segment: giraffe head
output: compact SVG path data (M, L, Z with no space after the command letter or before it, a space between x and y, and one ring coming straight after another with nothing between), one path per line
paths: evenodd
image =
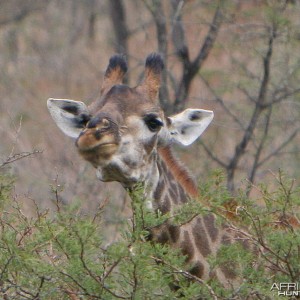
M129 187L138 182L143 182L150 176L154 176L157 151L159 147L163 147L175 142L186 146L192 144L202 133L213 119L213 112L199 109L188 109L174 116L166 117L158 104L158 93L161 81L161 73L163 69L163 60L159 54L151 54L146 58L144 79L141 84L133 88L123 85L122 81L127 69L126 61L119 55L112 56L106 71L101 89L101 97L87 107L83 102L64 99L49 99L47 103L51 115L58 126L65 134L75 140L75 144L80 154L96 168L98 178L103 181L119 181L124 187Z

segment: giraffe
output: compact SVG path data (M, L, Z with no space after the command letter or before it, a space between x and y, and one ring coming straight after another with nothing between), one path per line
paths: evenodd
M158 103L158 94L161 81L161 75L164 65L162 57L158 54L152 53L146 58L145 67L145 74L142 83L132 88L121 83L127 70L126 61L122 55L115 55L111 57L105 73L100 95L92 104L88 106L82 102L65 99L48 99L47 105L52 117L60 129L68 136L75 140L75 144L81 156L96 168L96 177L103 182L118 181L126 188L132 188L137 183L144 183L146 204L148 208L163 214L170 213L179 205L186 203L191 199L198 196L196 184L185 167L175 158L171 146L175 143L187 146L193 143L204 131L211 122L214 115L212 111L200 109L187 109L180 113L169 117L165 116ZM151 230L150 234L153 241L161 243L168 243L175 247L179 247L187 257L187 263L192 266L190 272L194 275L206 280L212 277L216 278L225 285L229 281L234 279L234 273L230 270L221 267L213 271L209 268L208 256L216 254L221 245L231 243L230 233L224 228L217 228L214 214L209 214L194 218L189 222L181 226L176 226L168 223Z

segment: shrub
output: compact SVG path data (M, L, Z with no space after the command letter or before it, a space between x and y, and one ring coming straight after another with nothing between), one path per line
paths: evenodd
M80 203L66 207L57 202L57 210L54 216L36 208L36 216L31 218L24 215L21 206L12 198L13 178L4 175L0 175L0 205L1 209L0 228L0 294L3 299L172 299L180 298L187 299L246 299L250 297L260 299L273 299L277 297L277 289L270 290L273 284L299 282L299 248L300 240L298 216L299 189L293 187L293 181L286 179L282 172L277 176L277 191L271 191L263 185L259 188L261 194L260 205L255 204L243 191L233 200L224 186L221 172L215 172L208 181L200 186L202 202L194 201L178 209L172 222L179 224L198 214L213 212L218 215L219 223L225 223L244 237L255 246L256 252L248 252L238 243L222 247L217 256L210 258L212 268L224 263L237 265L242 284L237 288L225 289L214 281L204 282L185 271L184 256L166 245L154 244L149 240L149 228L162 223L171 216L158 215L146 209L143 202L142 187L138 186L131 194L133 215L123 232L121 240L103 249L103 234L105 227L101 220L102 207L92 216L85 216L80 213ZM54 193L56 200L58 191L54 189Z

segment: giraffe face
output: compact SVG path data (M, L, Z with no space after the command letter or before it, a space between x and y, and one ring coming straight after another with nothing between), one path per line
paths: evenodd
M158 103L157 98L160 81L160 76L163 66L162 59L157 55L151 55L146 59L145 78L142 84L134 88L121 84L126 68L124 60L119 56L112 57L106 71L100 100L87 107L84 103L71 100L59 99L48 99L48 105L49 111L59 127L64 133L75 139L75 144L80 154L96 168L98 178L103 181L118 181L127 187L141 181L145 181L147 177L152 176L156 159L156 152L158 147L162 147L172 142L178 142L185 145L191 144L204 130L210 122L213 116L213 112L197 109L189 109L175 116L166 118Z
M139 181L143 181L145 176L148 165L152 162L155 157L159 136L165 122L163 113L157 105L151 102L139 87L135 88L130 88L123 85L114 85L103 99L103 106L90 119L77 138L75 143L80 154L97 168L97 175L100 180L105 181L119 181L125 186L130 186Z

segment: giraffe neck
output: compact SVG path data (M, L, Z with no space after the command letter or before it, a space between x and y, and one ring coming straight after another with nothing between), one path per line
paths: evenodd
M206 279L213 277L217 277L225 286L228 279L232 279L236 276L231 271L225 268L221 268L212 272L209 267L208 258L211 254L215 256L221 244L229 244L233 241L225 228L217 228L214 214L208 214L203 216L199 216L181 226L166 222L156 228L152 228L151 233L151 240L161 243L169 243L172 247L181 248L183 254L187 256L187 263L192 265L190 272L198 277ZM189 199L198 196L197 188L193 180L186 169L176 160L170 148L166 147L159 150L155 165L156 175L156 179L152 179L151 184L152 190L151 194L152 198L152 208L159 211L164 214L173 211L176 206L181 205L189 201Z
M153 207L155 209L159 209L162 213L166 213L173 210L174 206L186 203L190 197L194 197L198 196L197 188L192 178L189 173L180 163L174 156L170 147L166 147L158 149L158 155L156 165L157 166L158 178L155 185L153 185L153 191L151 195Z

